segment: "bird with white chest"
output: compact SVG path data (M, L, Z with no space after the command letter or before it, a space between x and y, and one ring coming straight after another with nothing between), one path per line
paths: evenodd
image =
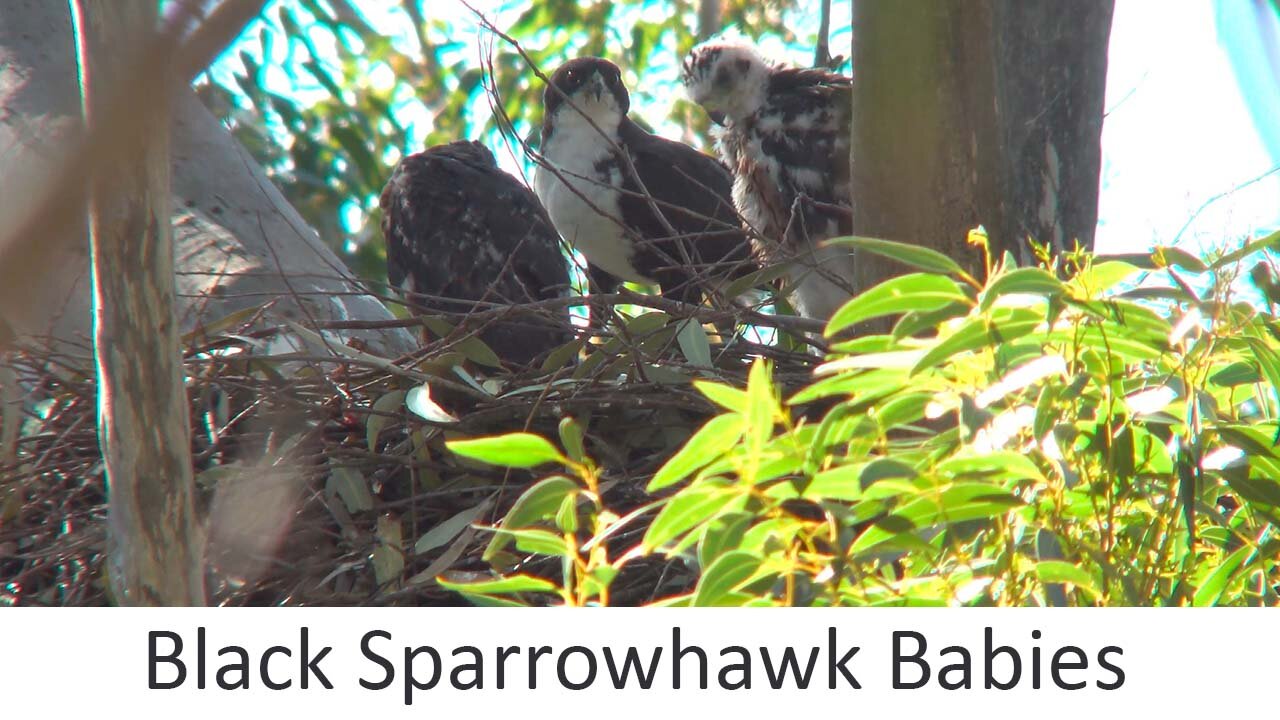
M753 249L762 264L786 263L795 306L800 315L825 320L853 295L854 263L848 248L826 244L825 240L853 232L850 195L851 79L824 69L790 67L768 60L751 45L729 41L712 41L695 48L683 64L682 79L688 93L721 128L717 144L722 158L734 174L733 198L738 211L752 231Z
M697 304L724 280L739 277L752 269L748 243L732 200L732 175L713 157L688 146L647 132L628 117L630 99L617 65L598 57L581 57L565 63L553 75L545 92L539 167L533 185L559 233L586 258L593 291L612 292L622 281L661 286L664 297Z

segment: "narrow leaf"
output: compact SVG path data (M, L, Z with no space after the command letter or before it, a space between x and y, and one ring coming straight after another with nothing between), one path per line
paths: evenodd
M549 442L540 436L526 433L509 433L509 434L466 440L449 441L445 444L451 451L463 457L498 466L525 469L548 463L559 463L564 464L569 461Z
M747 393L748 399L746 422L748 468L747 475L748 481L754 481L756 470L761 462L765 446L772 436L777 413L777 406L770 377L770 366L766 361L756 358L749 372Z
M375 412L369 416L366 422L366 441L368 449L372 452L376 452L377 441L381 432L392 419L389 415L397 410L405 399L406 393L402 390L397 390L385 394L378 398L370 408Z
M954 333L941 340L920 359L911 370L912 375L929 369L960 353L997 345L1030 333L1043 322L1042 314L1024 309L1002 313L998 310L992 317L973 317Z
M563 503L565 498L577 493L580 488L576 482L564 476L553 476L536 483L525 491L515 502L502 520L502 530L518 530L552 519ZM509 538L504 535L498 535L493 538L483 554L483 558L487 561L507 544Z
M719 383L699 380L693 382L694 387L713 402L728 410L737 413L745 413L747 406L747 396L745 391Z
M688 362L695 367L711 367L711 353L709 341L704 328L695 319L691 318L681 323L677 336L677 340L683 354Z
M1047 271L1040 268L1020 268L1001 275L984 291L979 309L986 311L1001 295L1014 294L1027 294L1040 295L1048 297L1061 294L1065 289L1063 283Z
M586 457L583 439L583 430L573 417L564 417L558 427L561 442L572 459L580 463L584 461Z
M389 515L382 515L377 519L376 528L377 545L372 552L372 560L376 582L380 586L399 580L405 566L403 551L402 524L399 518Z
M924 271L961 275L964 271L953 259L942 253L923 246L865 237L848 236L830 239L831 244L851 245L860 250L864 250L902 263Z
M549 531L537 529L509 530L500 529L496 531L500 536L513 541L519 550L526 553L558 557L564 557L570 550L566 545L565 537Z
M655 474L647 488L647 492L655 492L683 480L695 471L717 459L728 450L736 445L743 433L743 418L738 415L722 415L711 419L698 430L673 457L668 460Z
M699 581L691 605L704 607L717 605L719 601L751 579L762 564L761 558L744 551L731 551L719 556L704 572Z
M523 592L547 592L554 593L558 592L558 588L551 582L542 578L528 575L513 575L494 580L460 583L454 582L439 578L437 583L447 589L466 594L502 595Z
M1049 584L1069 583L1095 597L1100 594L1091 576L1083 569L1073 564L1055 559L1037 562L1035 569L1036 576L1041 582Z
M955 302L966 302L968 298L964 291L954 280L941 275L925 273L915 273L890 279L851 299L832 316L824 333L829 338L848 327L868 319L907 312L930 312L947 306Z
M464 531L491 506L492 500L486 500L475 506L459 512L438 524L419 538L414 547L415 554L421 554L442 546Z
M361 474L351 468L341 467L334 467L331 472L326 488L328 492L335 493L342 501L348 511L352 513L367 511L373 509L373 499L367 482Z
M1194 594L1192 601L1194 607L1206 607L1215 605L1238 568L1252 551L1250 547L1241 547L1231 554L1216 568L1211 572Z
M650 526L644 537L644 546L650 548L661 547L671 540L701 524L741 497L740 493L723 482L706 482L683 490L668 500Z
M1273 247L1280 243L1280 231L1276 231L1258 240L1246 244L1235 251L1226 254L1211 264L1210 269L1216 270L1239 261L1250 255Z

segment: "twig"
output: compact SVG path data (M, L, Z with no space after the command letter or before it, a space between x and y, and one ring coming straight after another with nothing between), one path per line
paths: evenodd
M700 0L698 11L698 40L706 40L719 32L722 26L722 0Z
M831 0L822 0L817 43L815 52L814 67L829 68L832 60L829 48L829 40L831 17Z
M1241 183L1231 189L1215 195L1206 200L1187 220L1175 236L1171 245L1176 246L1182 236L1203 211L1216 202L1265 179L1280 171L1280 166L1276 166L1257 176Z
M243 30L253 20L260 15L265 5L265 0L221 0L213 10L186 38L178 55L178 62L182 72L181 79L184 83L189 83L209 66Z

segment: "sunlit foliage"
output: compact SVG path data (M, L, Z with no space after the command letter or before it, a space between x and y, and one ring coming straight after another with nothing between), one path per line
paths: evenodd
M837 344L810 386L784 399L764 360L754 362L745 389L706 381L694 384L720 410L652 475L646 488L659 499L622 517L601 500L599 467L581 451L582 430L570 419L561 424L561 449L538 437L519 434L453 442L454 453L503 466L548 469L505 516L486 555L504 575L490 582L444 582L478 603L526 603L546 597L573 604L608 604L613 581L633 563L653 555L676 560L695 577L684 590L656 602L683 605L1276 605L1280 573L1280 461L1277 389L1280 385L1280 326L1273 315L1235 297L1230 284L1244 266L1270 279L1267 257L1253 252L1280 241L1278 233L1209 262L1170 248L1129 258L1045 257L1041 267L1014 267L1009 256L995 263L985 284L970 279L951 258L914 246L851 238L862 250L892 257L915 270L853 298L831 321L828 334L877 318L897 317L892 330ZM1157 281L1135 290L1123 282L1141 269ZM534 574L538 555L560 560Z

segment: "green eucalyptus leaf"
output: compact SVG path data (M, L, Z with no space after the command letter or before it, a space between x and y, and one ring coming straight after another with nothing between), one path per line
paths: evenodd
M416 541L414 548L415 554L421 554L442 546L449 542L484 514L491 506L491 501L485 501L477 505L459 512L435 526Z
M1271 249L1280 244L1280 231L1276 231L1260 239L1247 243L1240 248L1224 255L1212 263L1210 269L1217 270L1240 261L1252 254Z
M376 452L378 439L382 431L391 420L388 415L398 410L405 397L405 390L396 390L384 394L377 399L371 407L373 411L366 422L366 445L371 452Z
M745 414L748 403L747 395L745 391L722 384L708 381L696 380L692 383L695 388L713 402L732 412Z
M865 237L848 236L834 238L828 241L831 244L852 246L858 250L862 250L897 261L911 267L930 272L959 275L963 273L962 268L950 257L938 251L923 246Z
M1067 562L1055 560L1044 560L1036 563L1035 574L1040 581L1047 584L1063 584L1068 583L1096 598L1100 596L1100 592L1093 579L1088 572L1077 566Z
M552 476L536 483L523 492L508 511L502 522L502 529L507 530L525 529L532 525L552 521L566 500L575 496L581 489L577 482L562 476ZM507 539L499 534L492 539L483 556L487 561L506 546Z
M983 293L979 309L986 312L1000 296L1011 294L1029 294L1047 296L1055 296L1064 292L1065 288L1062 282L1045 270L1038 268L1019 268L998 276Z
M739 550L735 550L720 555L703 573L700 578L691 605L704 607L720 605L732 593L752 578L762 565L762 559L754 554Z
M584 462L586 458L583 430L573 417L564 417L558 427L561 442L570 458L579 463Z
M1206 607L1216 605L1227 586L1236 575L1237 571L1252 551L1250 547L1241 547L1224 559L1220 565L1214 569L1196 590L1192 599L1192 605L1196 607Z
M558 592L558 588L552 583L542 578L528 575L518 574L497 579L471 582L455 582L442 578L437 580L442 587L470 596L475 595L500 595L527 592L538 592L553 593Z
M855 324L873 318L910 312L927 312L937 310L956 302L964 302L969 299L962 287L949 277L926 273L916 273L892 278L853 298L835 312L828 323L824 333L828 338Z
M743 433L744 427L743 417L736 415L723 415L711 418L655 473L646 490L653 493L681 481L694 472L715 460L737 444Z
M707 568L718 558L727 552L738 549L746 530L754 519L754 514L747 512L728 512L720 515L707 524L698 547L698 556L700 567Z
M684 489L666 501L662 508L649 527L644 537L644 545L649 548L658 548L700 525L741 499L741 491L732 487L724 479L702 482Z
M710 345L705 329L694 319L686 319L680 324L680 328L677 334L677 341L686 360L693 366L707 368L711 367L712 363Z
M446 446L453 452L463 457L497 466L526 469L549 463L567 464L568 460L549 442L540 436L527 433L511 433L502 435L466 440L447 441Z

